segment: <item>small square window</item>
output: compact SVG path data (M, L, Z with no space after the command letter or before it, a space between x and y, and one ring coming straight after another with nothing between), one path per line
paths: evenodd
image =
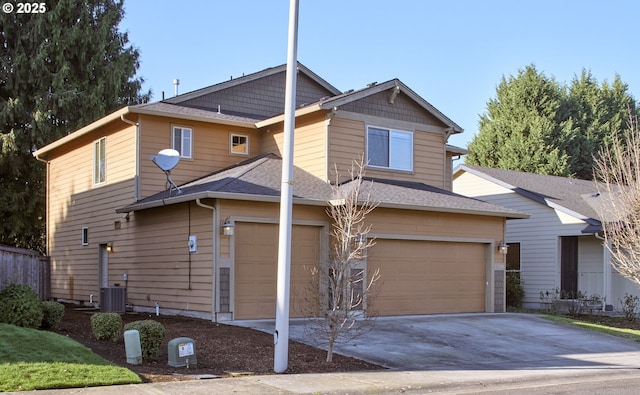
M230 149L231 154L245 155L249 155L249 136L244 135L231 134Z
M88 227L83 227L82 230L82 244L83 246L87 246L89 244L88 237Z
M172 148L180 153L180 157L185 158L192 158L192 129L190 128L173 126L172 131Z

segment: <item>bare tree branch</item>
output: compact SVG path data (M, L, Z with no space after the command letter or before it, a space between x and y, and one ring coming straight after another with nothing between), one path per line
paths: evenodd
M378 205L366 190L371 187L372 182L364 179L364 162L353 162L346 182L342 183L337 168L334 168L333 198L329 202L326 212L331 221L330 235L330 250L327 258L320 261L316 267L311 268L312 280L305 295L309 295L304 303L305 315L312 317L304 329L310 337L327 346L327 362L332 362L334 343L356 338L372 327L376 316L372 308L374 296L373 286L380 278L379 269L372 273L367 272L365 263L367 250L375 245L375 238L368 237L372 227L364 222L366 218Z
M595 174L598 180L598 191L603 201L600 210L600 216L604 232L606 244L611 256L611 265L624 276L640 285L640 130L638 126L638 117L629 112L628 130L616 137L610 146L602 148L596 162Z

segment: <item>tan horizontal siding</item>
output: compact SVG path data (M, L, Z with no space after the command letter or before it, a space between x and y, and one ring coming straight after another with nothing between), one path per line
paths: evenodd
M133 201L134 197L135 151L135 127L119 122L114 125L108 125L83 138L84 144L70 144L65 151L58 151L56 156L51 159L49 166L49 177L48 244L52 267L51 275L52 297L88 301L92 294L97 301L99 297L98 278L98 245L115 239L114 230L114 222L123 218L115 212L115 208ZM99 185L93 185L93 143L101 137L106 137L106 182ZM81 238L83 226L89 227L89 245L82 247Z
M122 275L126 270L129 280L128 302L137 306L154 307L157 301L162 308L207 312L211 312L213 254L211 212L192 203L136 212L128 225L128 232L116 245L115 253L110 254L109 269L111 278L122 282ZM197 252L188 253L188 235L195 235L197 239Z
M326 163L327 129L325 115L323 112L300 117L296 121L294 137L294 165L303 169L324 180L326 179ZM283 123L278 124L262 130L262 140L261 153L274 153L282 157L283 155L283 142L284 138Z
M224 125L218 125L207 123L152 116L141 116L140 126L141 130L141 197L146 197L166 189L166 178L164 174L150 159L151 155L156 155L161 149L172 148L171 134L173 126L180 126L192 128L192 159L182 158L178 164L171 172L172 180L178 185L194 180L244 160L260 152L261 138L257 130ZM250 153L246 156L229 154L230 133L245 135L249 137Z
M314 123L303 126L296 130L295 141L296 145L294 151L294 164L321 179L326 180L327 169L326 162L326 127L324 119L320 119L318 123Z
M408 236L433 237L456 239L486 239L498 242L505 239L504 232L504 218L472 215L421 211L417 212L408 210L398 210L378 208L367 217L366 222L372 226L371 234L388 234ZM503 255L495 254L494 258L496 263L503 263Z
M414 151L413 172L406 172L382 169L372 167L366 168L366 175L370 177L399 180L420 182L442 188L446 186L444 147L444 136L440 133L429 132L418 130L410 130L414 136ZM365 152L366 146L366 124L362 121L335 117L330 123L329 166L331 171L336 163L341 174L345 174L351 166L353 160L359 160Z

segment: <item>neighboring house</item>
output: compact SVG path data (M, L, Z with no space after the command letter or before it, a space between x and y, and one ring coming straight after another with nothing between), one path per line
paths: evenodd
M554 294L557 289L568 298L581 293L587 297L597 296L605 301L605 305L619 309L621 299L627 294L640 296L640 289L612 268L607 250L603 243L601 221L598 208L600 200L596 184L592 181L473 166L462 164L454 170L453 190L457 193L531 214L530 219L507 222L506 240L509 247L507 257L507 268L519 272L525 288L524 306L537 308L541 303L540 292Z
M153 310L157 305L162 311L206 317L215 320L269 318L275 315L277 246L282 157L285 66L278 66L158 102L125 107L37 151L34 156L47 164L47 251L51 258L53 298L97 303L101 291L116 284L127 288L127 302L139 311ZM341 92L302 65L298 67L296 104L291 275L291 316L304 316L301 304L310 281L309 268L328 254L329 220L325 210L332 193L330 183L334 164L345 176L353 161L366 154L368 187L380 205L367 218L377 242L357 268L370 274L379 267L381 278L375 304L363 304L382 315L504 311L504 257L495 251L497 243L504 239L505 219L527 217L521 212L453 194L451 188L452 159L466 151L446 144L449 136L463 130L397 79L355 91ZM182 160L170 173L177 191L150 158L167 147L179 151Z

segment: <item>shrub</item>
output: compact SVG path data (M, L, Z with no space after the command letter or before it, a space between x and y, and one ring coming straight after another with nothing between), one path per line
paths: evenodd
M63 317L65 308L63 304L55 301L42 301L43 318L42 319L41 328L46 329L55 329Z
M30 286L23 284L17 284L13 283L8 285L0 291L0 322L28 328L36 329L40 327L43 316L43 311L41 302L38 296Z
M160 323L153 320L142 320L140 321L136 321L126 324L124 330L138 330L139 332L143 359L144 358L155 360L157 359L162 341L165 335L165 327Z
M90 320L92 331L97 340L106 340L117 341L120 335L122 326L122 319L119 314L110 312L112 313L97 313L92 315Z
M508 307L519 308L522 306L522 302L524 297L524 289L522 285L519 273L511 272L506 273L506 304Z
M620 301L625 318L629 321L635 321L640 305L640 299L638 296L625 293L624 299L620 299Z

